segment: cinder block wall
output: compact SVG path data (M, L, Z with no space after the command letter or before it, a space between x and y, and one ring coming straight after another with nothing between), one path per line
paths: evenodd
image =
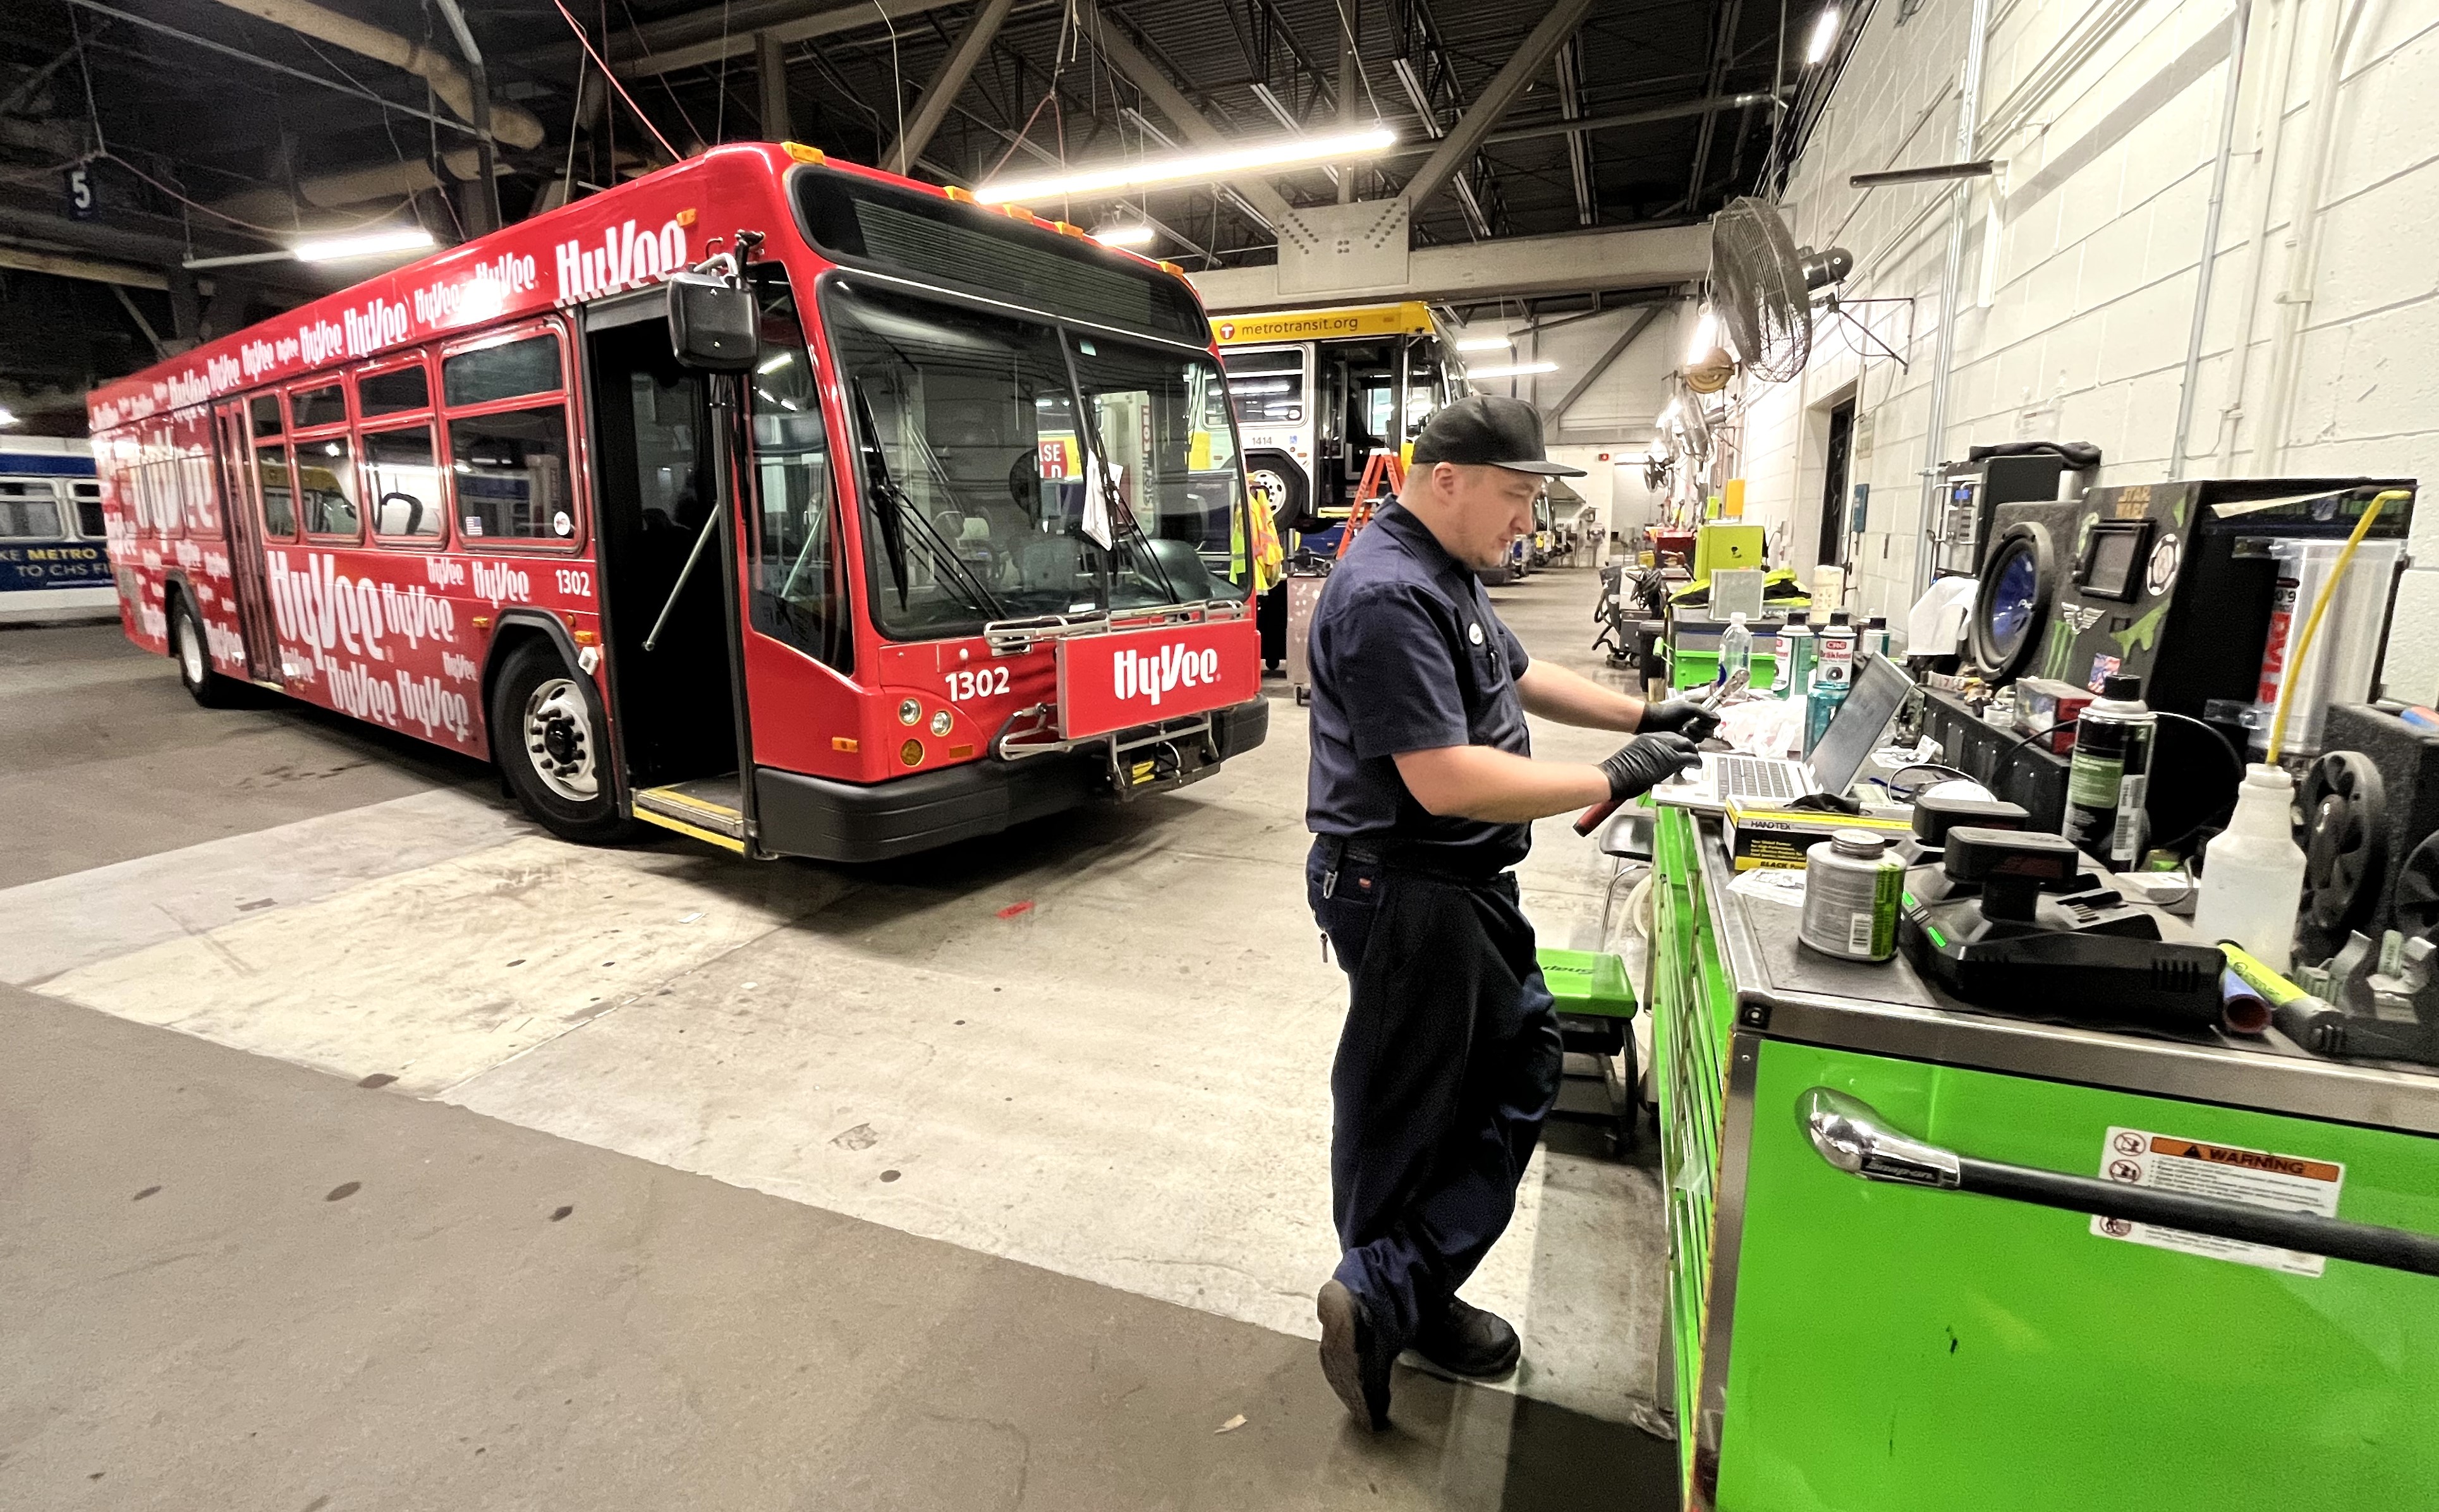
M2105 451L2104 484L2166 477L2229 67L2232 8L2222 0L2003 0L1992 9L1977 154L2004 160L2003 175L1969 184L1944 457L1963 458L1968 444L2027 438L2088 440ZM2254 0L2184 472L2189 476L2393 474L2439 479L2439 0ZM1848 296L1913 300L1858 311L1912 365L1904 369L1832 322L1819 329L1814 363L1799 381L1753 393L1743 433L1750 498L1768 520L1786 523L1798 564L1814 560L1830 406L1851 393L1859 405L1852 479L1870 484L1870 511L1852 563L1866 611L1897 615L1914 597L1930 406L1953 191L1944 184L1852 190L1850 173L1953 161L1968 0L1876 5L1829 107L1792 170L1785 204L1799 243L1846 245L1858 261ZM2439 697L2439 500L2421 510L2386 669L2393 693ZM2324 69L2343 16L2361 11L2345 55L2324 167L2310 164ZM2297 279L2296 207L2308 194L2320 210L2308 304L2281 298Z

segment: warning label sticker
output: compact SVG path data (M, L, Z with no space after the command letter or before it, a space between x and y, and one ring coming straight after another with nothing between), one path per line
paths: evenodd
M2214 1144L2149 1131L2110 1127L2105 1138L2100 1175L2110 1182L2276 1210L2336 1217L2344 1173L2342 1164ZM2090 1229L2097 1236L2310 1276L2323 1274L2325 1260L2320 1256L2094 1215Z

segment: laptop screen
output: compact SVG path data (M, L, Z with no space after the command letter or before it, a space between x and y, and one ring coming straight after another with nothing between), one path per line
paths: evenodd
M1821 792L1843 797L1912 690L1911 679L1883 656L1860 656L1856 684L1826 727L1808 760Z

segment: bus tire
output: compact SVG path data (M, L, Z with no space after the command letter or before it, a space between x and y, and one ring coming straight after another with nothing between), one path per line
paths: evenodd
M492 755L513 797L529 816L558 837L580 844L610 845L632 838L638 827L618 810L610 767L612 756L604 709L592 682L570 667L556 648L540 638L528 638L507 650L493 680L488 714Z
M215 709L231 707L240 702L243 685L216 671L211 666L208 639L192 600L181 591L170 594L170 612L168 617L169 650L183 685L200 706Z
M1252 451L1245 454L1244 464L1249 482L1267 495L1275 526L1283 540L1289 530L1309 528L1309 483L1303 468L1285 453L1274 451Z

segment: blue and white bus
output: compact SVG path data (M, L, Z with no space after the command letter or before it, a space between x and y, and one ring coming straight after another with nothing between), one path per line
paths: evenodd
M0 622L116 617L119 610L106 543L100 492L90 443L82 439L0 436Z

